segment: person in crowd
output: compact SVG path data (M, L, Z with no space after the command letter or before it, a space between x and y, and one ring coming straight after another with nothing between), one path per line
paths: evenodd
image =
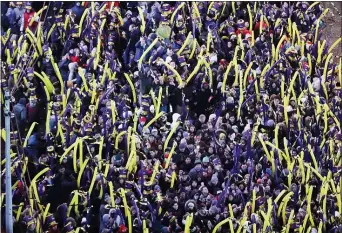
M147 233L301 232L341 232L342 226L341 173L342 63L334 49L340 46L341 40L324 39L323 30L328 9L318 2L115 2L42 3L33 6L30 2L9 2L6 12L10 31L4 32L2 38L2 66L5 78L1 80L1 106L4 102L3 93L8 90L11 94L11 121L12 189L14 226L15 232L83 233ZM1 172L1 212L4 217L5 192L5 172ZM2 171L5 165L5 154L2 152ZM21 35L12 37L16 32L15 28L20 28ZM5 229L6 223L3 216L1 227ZM5 144L4 130L1 144Z

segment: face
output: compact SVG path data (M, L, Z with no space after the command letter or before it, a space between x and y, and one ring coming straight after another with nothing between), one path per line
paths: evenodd
M173 206L173 207L176 211L178 208L178 203L174 203Z
M202 190L203 195L208 195L209 192L207 187L204 187Z

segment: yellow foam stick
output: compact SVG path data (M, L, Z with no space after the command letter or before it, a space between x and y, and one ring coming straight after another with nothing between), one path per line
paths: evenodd
M158 98L157 107L155 113L157 115L159 113L161 104L161 101L163 89L161 86L159 89Z
M127 217L129 209L129 207L128 207L126 198L125 191L124 189L120 188L120 194L123 200L124 208L125 212L125 216Z
M177 81L179 85L179 86L183 86L183 82L181 77L179 73L171 66L165 62L163 62L164 65L175 74Z
M259 20L261 20L259 28L259 35L263 34L262 33L263 27L263 21L264 19L262 11L261 13L261 19Z
M306 11L306 13L307 15L308 11L316 5L320 3L321 2L315 2L311 4Z
M268 64L263 68L260 78L260 86L263 90L264 86L264 77L266 73L270 67L270 64Z
M120 137L127 133L126 131L123 131L119 133L116 137L115 144L115 148L118 149L118 145Z
M308 150L312 160L313 160L314 166L317 171L318 169L318 165L315 157L310 144L308 144Z
M255 205L256 197L256 193L255 189L253 189L252 194L252 213L255 213Z
M292 191L290 192L283 197L285 198L283 198L281 203L283 207L283 209L286 209L286 204L287 202L291 197L294 193ZM282 208L279 208L277 213L277 217L278 215L279 217L282 210Z
M274 64L276 55L275 56L276 53L275 46L272 42L272 48L271 49L272 53L272 57L271 64L272 66Z
M238 228L236 232L239 233L240 233L243 227L243 226L247 219L247 217L245 214L244 216L241 220ZM261 212L262 214L262 211Z
M247 82L247 78L249 74L249 72L251 69L254 63L253 60L248 66L246 70L245 70L243 82L243 88L246 89Z
M207 62L205 61L207 60L203 59L203 62L208 71L210 81L209 84L210 88L213 88L213 81L212 70L210 64Z
M267 222L267 224L264 224L264 231L265 229L264 233L266 231L267 227L267 226L271 226L271 215L273 208L272 199L270 198L268 198L267 203L268 205L266 218Z
M240 87L239 102L238 107L237 118L240 119L241 109L242 104L244 99L244 95L242 81L242 75L241 73L239 80L239 89Z
M48 30L47 39L48 41L52 33L56 26L56 24L53 24L49 31Z
M126 73L124 73L124 75L129 84L130 85L133 97L133 101L135 104L137 100L136 98L136 94L135 87L130 78L128 74Z
M342 41L342 37L341 37L335 41L330 47L328 51L328 54L331 53L334 48Z
M191 36L192 38L192 34L190 31L189 33L181 48L178 50L177 55L180 56L182 52L189 43ZM184 3L183 1L182 5Z
M83 23L85 18L89 11L89 8L86 8L83 13L80 21L78 33L79 37L81 36Z
M114 189L112 181L110 181L108 182L109 188L109 192L111 200L111 204L112 206L110 207L114 207L116 206L114 198Z
M89 137L84 137L80 140L79 145L79 149L80 155L79 156L80 166L84 165L83 164L83 140Z
M111 165L107 163L105 166L104 178L105 177L107 177L109 170L110 166Z
M138 62L138 67L141 67L143 60L147 54L155 45L158 41L158 38L156 38L143 53Z
M172 174L170 188L173 188L174 186L175 181L177 178L176 172L174 171L173 170Z
M143 233L146 233L147 228L146 225L146 221L144 218L143 223Z
M10 55L10 51L11 50L7 49L6 50L7 62L6 60L7 64L12 64L12 60Z
M154 165L154 167L152 175L150 181L152 185L154 181L154 180L156 176L159 171L159 167L160 163L159 165L159 160L157 160Z
M115 110L116 112L116 106L114 101L112 100L111 99L111 104L112 118L112 125L113 123L113 126L116 121L116 115Z
M200 68L201 64L203 64L203 63L202 59L198 59L197 65L196 66L193 71L189 76L186 81L186 83L189 83L193 76L197 74L197 73Z
M326 40L325 39L320 47L319 44L320 46L320 41L318 41L318 52L317 59L317 63L320 64L322 59L322 54L326 44Z
M57 64L52 60L52 64L57 77L60 83L61 87L61 93L64 93L64 84L63 79L60 73L60 71ZM52 56L51 58L53 59Z
M99 34L97 39L96 52L96 53L93 65L94 65L94 69L98 69L97 68L99 61L100 56L101 44L101 35Z
M271 160L272 160L269 152L264 141L263 140L260 136L261 135L257 135L258 138L262 145L268 160L271 162Z
M190 54L189 59L191 59L193 57L196 50L197 45L198 43L197 44L197 40L195 37L194 40L192 42L192 50Z
M51 82L48 78L45 78L45 76L47 77L45 73L43 72L42 71L43 76L36 72L33 73L44 83L44 84L47 88L50 94L54 92L54 88L52 83Z
M309 74L311 74L312 70L312 61L310 53L309 52L307 56L308 60L309 70Z
M50 131L50 121L51 113L52 103L48 103L48 107L47 105L48 108L46 120L45 127L46 128L45 131L45 135L47 135Z
M303 39L301 42L301 55L304 56L305 46L305 42Z
M27 145L28 140L31 135L33 130L35 126L35 125L39 124L37 122L33 122L31 125L29 130L27 134L24 142L23 147L26 147Z
M248 3L247 6L249 17L249 30L252 31L253 21L253 17L251 11L250 6Z
M280 47L283 42L286 38L286 35L283 35L278 43L277 48L276 46L275 58L276 56L275 60L276 62L279 58L279 53Z
M139 6L138 9L140 17L141 23L140 29L142 34L144 34L145 28L145 23L146 25L145 21L143 11Z
M163 147L164 151L165 151L167 147L169 141L174 133L177 129L180 124L180 122L177 122L169 133L164 144L164 149Z
M326 15L329 10L329 8L326 8L319 18L316 20L316 24L315 35L314 42L316 43L318 38L318 34L319 24L322 18Z
M76 142L75 142L67 148L62 155L59 162L62 163L63 160L66 155L76 146L77 146Z
M77 148L80 141L80 138L77 138L75 144L76 144L73 150L73 164L74 172L77 173Z
M70 214L70 213L73 207L76 203L77 194L76 196L75 193L76 192L78 191L75 191L72 199L68 207L67 215L69 218Z
M47 6L45 6L36 13L34 15L31 19L29 23L30 28L31 27L35 19L36 18L45 10L49 7Z
M305 170L303 164L303 158L298 158L299 165L300 171L301 169L301 174L302 178L301 182L304 186L305 182Z
M228 218L218 223L214 228L212 232L212 233L216 233L217 230L223 225L228 222L229 223L230 231L230 232L234 233L234 229L233 224L231 220L231 218Z
M167 169L169 166L170 162L172 158L172 156L174 152L176 147L176 143L174 143L169 154L165 165L165 169Z
M104 141L104 137L102 136L101 136L99 148L99 169L103 168L102 167L102 153Z
M324 82L323 82L322 86L324 86L324 83L326 79L327 75L328 66L329 62L331 59L333 55L334 54L330 53L327 58L325 62L324 70L323 74L323 78Z
M48 168L45 168L41 171L31 180L31 184L30 191L32 188L32 186L34 186L32 183L35 183L39 177L46 173L46 172L50 171L50 168L46 167ZM39 202L39 197L38 200ZM32 196L32 193L31 194Z
M92 180L88 191L89 197L91 195L95 182L98 171L98 167L95 167L95 168Z
M188 215L187 215L185 224L184 233L190 233L191 220L191 216L192 214Z
M230 215L231 218L234 218L234 215L231 203L229 203L228 206L228 208Z
M6 163L6 159L4 159L1 161L1 165L4 165ZM13 153L11 154L10 155L11 160L16 154L17 153Z
M292 209L287 223L286 226L285 233L288 233L289 231L290 225L292 224L294 215L294 209Z
M143 129L144 129L148 128L151 124L161 117L164 113L165 112L161 112L159 113L152 119L150 120L152 121L147 122L149 123L145 125Z
M135 108L134 116L133 121L133 131L135 135L137 130L138 115L138 108Z
M154 90L151 89L149 94L151 95L151 100L152 98L153 105L155 108L156 110L157 106L156 99L155 95Z
M260 122L260 118L258 118L257 121L258 122L254 125L252 135L251 141L251 145L254 145L255 138L257 131L258 133L258 128L260 124L261 120Z
M78 172L77 184L78 188L80 188L80 184L82 176L82 175L87 164L89 160L89 158L87 158L84 162L83 164L79 163L81 164L79 174Z
M209 54L209 50L211 41L212 40L212 36L210 32L208 32L207 39L206 49L206 53Z
M226 89L226 84L228 75L231 68L233 64L233 62L230 62L224 75L223 83L222 84L221 88L221 92L224 93Z
M286 191L287 192L288 191L284 189L284 190L281 191L278 195L274 201L276 204L277 204L279 200L283 195Z

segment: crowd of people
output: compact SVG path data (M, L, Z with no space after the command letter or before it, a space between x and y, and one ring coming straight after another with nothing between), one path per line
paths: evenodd
M11 93L11 155L14 232L41 233L93 233L144 233L307 232L342 232L341 124L342 119L341 56L331 52L340 45L341 38L336 41L324 40L322 36L327 9L319 2L179 2L42 2L35 5L29 2L2 2L1 53L2 69L0 102L3 107L5 90ZM5 149L6 133L2 122L1 147L1 227L5 229ZM4 109L0 118L4 122Z

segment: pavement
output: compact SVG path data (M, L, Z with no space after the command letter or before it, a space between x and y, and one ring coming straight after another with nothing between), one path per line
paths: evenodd
M326 39L329 44L329 46L333 44L336 40L342 37L342 4L341 0L340 2L334 1L335 2L326 1L328 2L323 2L324 7L330 9L325 18L326 27L323 31L323 38ZM338 46L337 45L333 51L334 57L334 61L337 62L342 55L342 41Z

